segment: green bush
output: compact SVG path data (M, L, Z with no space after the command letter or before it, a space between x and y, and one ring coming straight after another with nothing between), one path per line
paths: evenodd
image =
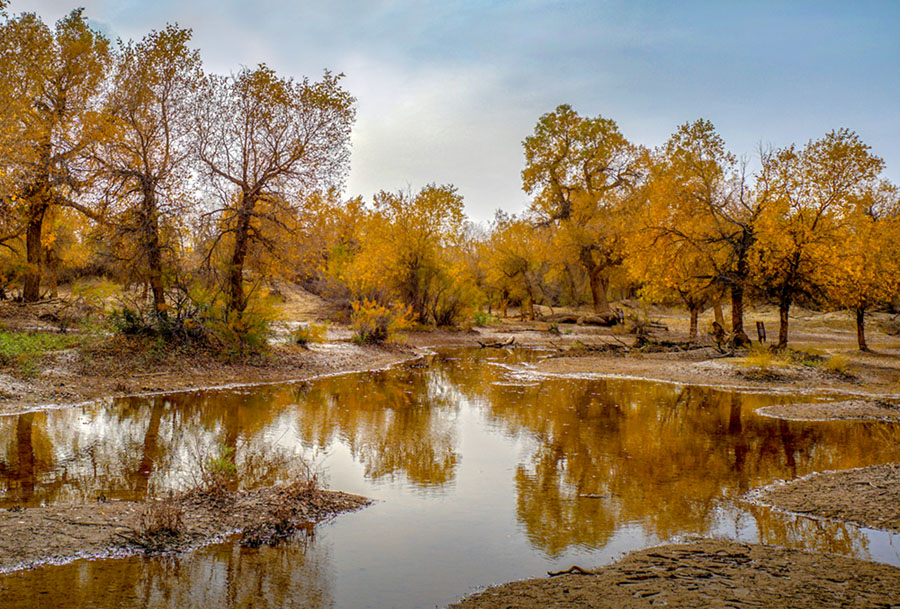
M495 316L488 313L484 311L479 310L474 313L473 320L475 326L482 327L499 323L499 319Z

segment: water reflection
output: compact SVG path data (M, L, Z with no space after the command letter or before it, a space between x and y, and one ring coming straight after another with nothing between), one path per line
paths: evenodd
M334 607L330 548L325 544L311 543L301 537L296 542L276 548L246 549L235 543L222 544L200 551L196 557L170 556L152 559L140 558L115 561L81 561L53 568L11 574L0 579L0 605L5 607L38 608L48 606L48 599L60 599L52 604L57 607L142 607L150 609L193 607L216 608L222 607L241 608L300 607L312 609Z
M441 558L419 604L429 606L453 599L435 591L465 564L479 574L467 586L532 575L557 561L600 563L623 551L684 534L718 535L893 561L870 531L851 526L796 518L734 501L751 488L817 471L848 468L900 460L900 424L853 422L785 422L754 415L752 410L786 398L637 381L543 378L527 373L539 352L453 351L389 371L332 377L299 384L116 400L110 404L0 418L0 505L32 505L106 497L139 498L190 485L198 462L221 446L231 447L240 486L251 487L289 479L299 456L316 460L346 488L384 500L384 508L370 508L357 517L398 535L408 519L444 535L430 553ZM251 606L256 594L272 606L414 606L408 597L381 602L367 597L372 581L354 588L358 573L332 561L330 545L317 542L249 552L228 543L185 561L133 560L71 565L0 578L18 599L39 598L24 588L84 589L90 595L88 582L115 579L120 589L99 605L230 607ZM379 564L399 578L423 567L422 552L390 547L391 533L383 535L377 547L356 535L350 543L368 570ZM471 566L473 546L481 547L485 561ZM521 564L522 572L498 569L497 565Z

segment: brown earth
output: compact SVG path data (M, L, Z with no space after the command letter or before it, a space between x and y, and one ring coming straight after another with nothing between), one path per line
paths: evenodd
M452 605L447 609L477 609L582 608L639 609L663 606L691 608L729 607L734 609L768 607L807 609L834 608L883 608L900 606L900 568L828 554L812 553L769 546L714 540L704 540L694 543L666 545L630 553L619 562L585 575L570 574L551 578L526 580L495 586Z
M790 482L773 485L750 493L748 497L751 501L773 506L780 510L828 519L852 522L868 527L900 532L900 464L888 464L837 472L817 473Z
M835 402L813 403L782 404L758 408L755 413L764 416L786 420L805 421L830 420L871 420L900 421L900 404L879 400L846 400Z
M246 491L215 493L192 492L170 499L143 503L122 501L0 510L0 573L32 567L45 563L65 563L80 557L119 556L136 553L194 549L213 542L227 535L244 532L243 541L252 545L273 544L298 529L307 530L314 523L341 512L359 509L370 502L366 498L339 492L286 487L264 487ZM152 532L153 524L177 513L181 524L177 533Z

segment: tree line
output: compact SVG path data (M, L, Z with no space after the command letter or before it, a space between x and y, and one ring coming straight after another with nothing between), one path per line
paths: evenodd
M261 308L273 277L304 284L310 290L347 303L372 303L423 324L453 325L481 310L505 312L512 305L534 319L536 306L592 304L596 315L613 323L609 294L638 295L651 302L680 303L691 313L691 338L697 338L699 312L730 298L732 336L738 343L748 340L743 325L744 298L771 300L782 314L778 345L787 345L790 307L799 302L852 310L857 319L860 348L865 348L865 313L898 297L898 190L883 177L884 164L854 132L840 128L804 145L760 150L756 170L730 153L710 122L699 120L681 125L665 144L653 150L630 142L609 117L583 117L565 104L540 117L524 146L523 190L532 198L528 210L515 216L499 211L488 228L466 219L462 197L454 186L431 184L418 191L380 192L369 201L340 194L347 167L356 100L328 70L318 80L286 78L264 64L225 76L205 73L199 51L190 47L191 31L172 24L137 41L111 41L94 29L79 8L50 27L35 14L2 15L0 42L0 295L33 302L56 292L58 282L104 274L142 293L142 321L188 334L192 328L217 323L241 339L266 323Z

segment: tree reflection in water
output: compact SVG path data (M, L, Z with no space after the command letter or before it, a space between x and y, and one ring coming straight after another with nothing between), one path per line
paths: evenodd
M460 414L466 408L478 413L485 424L512 439L528 438L533 447L501 483L515 493L515 511L532 545L555 557L570 547L601 548L624 526L638 526L647 534L662 540L678 534L707 534L717 527L720 506L754 487L816 471L887 462L900 458L900 426L879 423L823 422L815 424L779 421L753 415L753 409L777 400L770 396L730 393L704 388L622 380L543 378L523 374L540 354L531 351L453 351L387 371L330 377L302 383L233 390L214 390L135 398L56 411L0 418L0 505L33 505L69 501L91 501L101 494L111 498L141 498L190 485L201 461L222 446L231 448L240 486L251 487L285 481L296 475L301 458L343 444L362 466L367 480L399 481L419 489L446 489L459 470ZM778 518L753 509L761 536L773 536Z

